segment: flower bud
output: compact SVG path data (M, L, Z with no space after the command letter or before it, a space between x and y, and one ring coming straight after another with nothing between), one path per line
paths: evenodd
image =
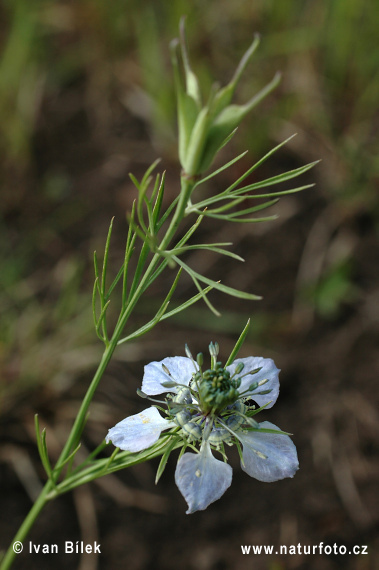
M254 107L276 87L280 80L279 74L246 104L242 105L230 104L239 80L246 66L260 43L259 35L255 35L253 42L242 58L232 79L224 89L214 85L206 105L202 103L198 79L190 66L185 36L184 21L182 19L180 29L180 40L172 41L172 60L174 71L177 99L179 135L179 157L183 170L183 176L187 178L197 178L210 167L217 153L230 139L239 125L250 110ZM179 62L179 57L183 64L181 69Z

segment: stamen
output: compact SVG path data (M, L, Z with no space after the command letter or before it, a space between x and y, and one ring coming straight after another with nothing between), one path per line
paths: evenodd
M253 369L253 370L248 372L241 376L241 378L246 377L244 376L252 375L256 374L261 371L263 367L258 367L260 368Z
M166 381L161 383L162 386L167 388L171 388L176 386L178 385L176 381L172 380L170 381Z
M211 342L209 345L209 351L211 358L211 368L214 369L216 368L217 361L217 357L219 353L219 346L217 342L215 343Z
M267 456L261 452L255 449L250 446L249 445L249 449L250 449L257 455L262 459L268 459L268 456Z
M191 352L187 344L185 344L185 350L186 356L192 360L192 361L194 360Z
M167 401L166 400L164 401L157 399L151 397L146 394L139 389L136 390L138 391L136 391L139 396L145 399L147 399L153 402L159 403L162 404L167 405Z
M188 358L191 360L195 370L195 373L197 373L198 369L197 371L196 363L189 348L187 344L185 344L185 352Z
M165 373L170 377L172 377L172 376L169 370L165 365L165 364L162 363L162 368Z

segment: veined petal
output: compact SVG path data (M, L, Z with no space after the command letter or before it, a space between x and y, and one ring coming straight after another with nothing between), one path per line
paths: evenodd
M251 384L267 379L268 382L250 392L246 392L246 396L251 397L260 406L270 403L265 407L271 408L277 400L279 393L279 370L272 359L260 357L249 357L245 358L237 359L226 368L233 375L237 365L242 362L244 366L241 376L260 367L260 371L252 375L243 376L239 390L240 394L248 389ZM271 390L268 394L259 395L259 391L266 391Z
M141 451L148 448L158 440L162 431L175 426L174 422L162 418L157 409L153 406L138 414L130 416L118 423L108 431L106 438L107 443L111 442L117 447L123 450L133 452Z
M177 392L176 388L169 388L162 386L162 382L166 382L173 380L180 384L189 385L189 383L195 370L194 364L190 358L178 356L179 357L167 357L158 362L154 361L148 364L144 368L144 374L142 384L142 391L148 395L156 395L165 392ZM162 364L170 371L170 377L163 369Z
M232 468L227 464L214 458L211 452L209 444L205 443L198 454L190 453L185 453L178 462L175 473L175 481L180 491L184 497L189 507L186 513L189 514L199 510L204 510L213 502L219 499L231 484L232 480Z
M288 477L293 477L299 467L296 448L289 436L283 434L265 433L261 433L258 431L250 431L246 433L239 431L238 438L241 442L243 446L243 456L244 466L241 462L242 469L250 476L264 482L273 482ZM269 422L266 421L259 424L260 428L279 430L281 429Z

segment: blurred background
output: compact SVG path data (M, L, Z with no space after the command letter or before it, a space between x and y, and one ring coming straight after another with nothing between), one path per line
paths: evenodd
M203 512L185 516L186 505L174 483L175 456L156 488L154 482L157 463L143 464L79 489L47 506L29 537L35 543L63 544L65 540L99 541L101 556L20 554L15 568L139 569L332 569L342 568L363 570L379 568L379 432L378 391L379 289L378 114L379 12L373 0L329 0L286 2L270 0L176 0L172 2L125 0L3 0L0 9L0 171L1 175L0 236L0 410L0 547L6 548L41 487L44 476L36 451L33 420L38 411L52 458L57 458L103 349L93 330L91 307L93 250L102 251L111 217L116 216L110 266L116 272L122 262L127 213L136 194L127 173L140 177L154 159L161 156L160 170L167 169L167 202L178 193L180 171L176 145L176 111L168 45L177 36L179 17L185 13L192 63L199 75L206 95L214 80L226 84L256 31L262 35L261 46L245 73L236 100L244 103L280 70L284 76L280 85L247 119L222 156L226 161L248 148L249 154L211 183L220 191L267 151L293 133L298 135L255 173L255 181L322 158L298 183L317 182L314 188L283 199L269 211L281 217L267 224L226 226L216 222L203 224L197 242L234 241L234 251L247 260L242 264L195 252L187 261L193 268L239 289L263 295L263 301L252 303L212 293L210 298L224 316L216 318L201 304L162 324L135 343L122 346L108 368L91 409L83 447L92 450L116 422L145 407L136 394L146 362L184 353L185 341L196 354L217 339L224 361L249 317L253 325L240 355L270 356L281 370L281 395L275 407L259 416L293 434L301 466L294 479L271 484L258 483L241 471L236 453L229 453L235 480L223 498ZM367 556L242 556L240 545L319 545L368 545ZM151 291L130 326L142 324L160 304L174 278L169 270ZM176 303L196 293L190 279L183 278L176 293Z

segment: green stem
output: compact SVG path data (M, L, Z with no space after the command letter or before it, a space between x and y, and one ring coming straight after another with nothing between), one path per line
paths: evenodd
M49 500L47 497L48 493L52 490L53 486L50 479L45 485L30 511L20 527L0 564L0 570L8 570L11 566L17 554L13 549L16 542L24 543L25 540L41 511Z
M112 356L132 311L141 296L147 287L150 279L161 257L160 253L155 253L127 307L121 314L112 336L104 352L97 370L85 395L66 443L53 471L56 482L64 466L66 460L79 441L86 422L88 410L98 385ZM54 481L48 480L44 487L14 538L14 539L1 563L0 570L6 570L10 568L16 555L12 547L16 541L23 542L46 503L54 496L47 496L54 489ZM173 238L184 215L186 207L194 185L194 181L182 178L181 193L171 222L159 246L159 250L165 250ZM99 473L100 476L105 473Z
M57 463L55 470L59 473L59 468L64 462L73 448L78 441L84 427L88 409L101 378L111 358L127 322L134 307L143 293L152 273L155 269L157 263L161 258L160 254L156 253L153 257L125 311L121 315L108 346L104 352L99 366L83 400L69 437ZM163 250L167 247L174 236L180 223L183 218L186 206L194 185L194 181L182 178L182 184L180 198L169 227L158 248Z

